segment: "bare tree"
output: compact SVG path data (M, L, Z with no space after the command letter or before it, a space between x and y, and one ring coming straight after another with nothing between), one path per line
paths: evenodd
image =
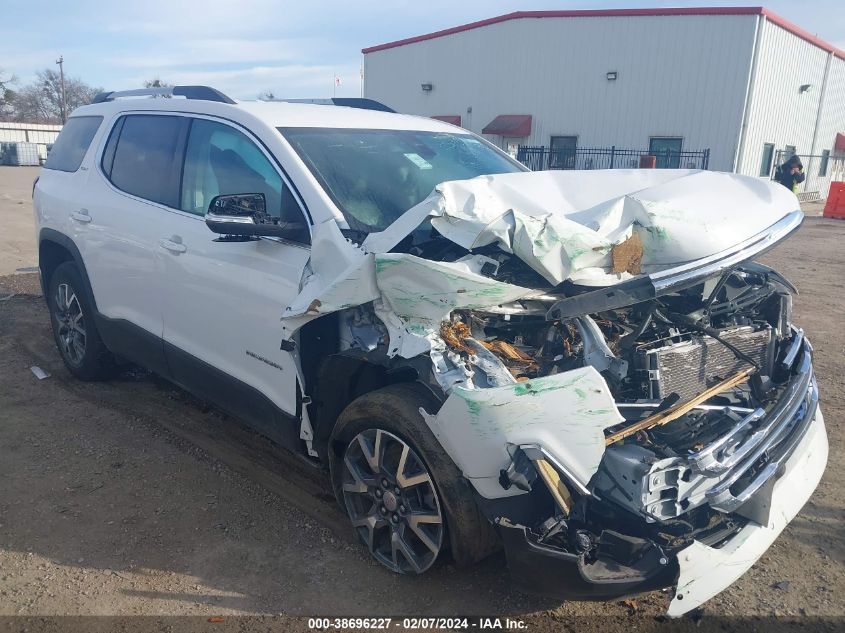
M61 110L59 104L53 111L39 88L35 84L26 86L16 93L12 106L12 120L33 123L59 123L61 119Z
M13 103L15 99L16 93L10 86L14 85L17 81L17 77L0 68L0 118L5 118L11 116Z
M275 95L272 90L265 90L257 95L257 99L263 101L271 101L275 99Z
M52 123L61 122L62 105L61 84L60 74L52 69L48 68L36 73L36 80L24 87L15 94L13 105L13 116L15 120L37 123ZM65 77L65 93L68 114L80 106L90 103L94 97L103 88L93 88L78 78L71 78Z

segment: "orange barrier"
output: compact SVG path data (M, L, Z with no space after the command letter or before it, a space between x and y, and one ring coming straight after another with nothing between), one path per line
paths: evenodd
M640 155L639 168L649 168L653 169L656 168L656 156L652 155Z
M830 218L845 219L845 182L832 182L830 188L825 207L823 217Z

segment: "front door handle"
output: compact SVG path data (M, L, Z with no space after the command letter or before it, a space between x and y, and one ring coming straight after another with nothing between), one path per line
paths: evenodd
M159 243L162 248L174 253L184 253L187 249L183 243L181 237L175 235L168 238L161 239Z
M88 213L87 209L80 209L82 210L71 212L70 215L71 219L81 223L88 223L92 221L92 217Z

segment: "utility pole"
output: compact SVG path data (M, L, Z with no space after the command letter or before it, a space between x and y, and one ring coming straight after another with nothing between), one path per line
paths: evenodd
M64 76L63 69L63 56L60 55L59 59L56 62L60 69L60 74L61 100L60 107L62 124L65 125L67 116L66 110L67 106L66 101L66 97Z

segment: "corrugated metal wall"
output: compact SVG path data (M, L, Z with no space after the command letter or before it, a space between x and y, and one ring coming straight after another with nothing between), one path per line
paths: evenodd
M845 135L845 60L834 56L831 60L831 64L820 117L816 145L816 153L820 154L827 149L834 156L834 142L838 133ZM845 161L829 161L826 179L828 186L830 181L845 181ZM818 180L825 182L819 175L818 169L820 165L815 164L810 166ZM826 197L827 191L820 191L821 197Z
M62 125L34 124L7 122L0 122L0 142L29 142L41 144L49 144L54 142L62 127Z
M4 122L0 121L0 143L34 143L37 147L38 154L41 160L46 160L47 154L47 145L54 143L62 127L61 125L20 123L12 122Z
M835 139L837 133L845 134L845 60L832 56L830 69L819 124L816 147L816 154L824 150L832 150Z
M533 114L533 135L522 144L549 146L551 135L577 135L579 147L612 146L647 149L650 136L681 136L684 149L712 148L710 169L731 170L736 151L751 63L757 15L526 18L507 21L430 40L365 54L365 94L402 112L424 115L462 115L463 126L477 133L498 114ZM607 81L606 72L618 72L617 81ZM433 83L431 92L422 92L421 83Z
M764 143L773 143L777 150L794 145L798 154L810 154L819 106L828 53L779 26L767 20L763 24L751 99L749 103L748 124L745 141L736 171L757 177L760 173ZM805 92L800 92L800 85L808 84L812 87Z

